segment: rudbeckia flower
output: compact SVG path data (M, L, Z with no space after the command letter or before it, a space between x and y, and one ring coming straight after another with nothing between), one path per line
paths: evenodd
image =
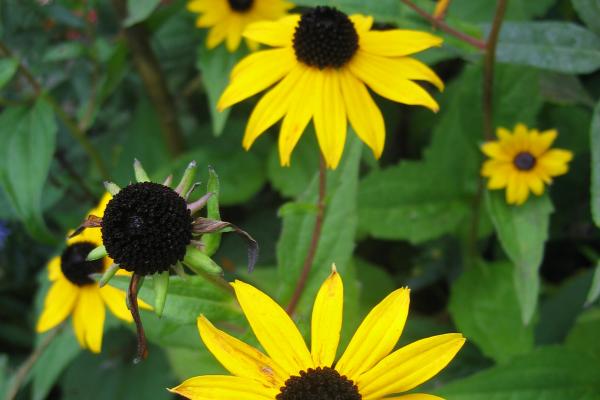
M489 178L487 189L506 189L506 200L508 204L522 205L528 198L530 191L539 196L543 194L545 184L550 184L553 177L565 174L568 170L568 163L573 157L572 151L550 148L557 136L557 130L539 132L535 129L529 130L524 124L517 124L513 133L506 129L501 127L497 129L498 140L482 144L482 151L491 158L484 163L481 170L481 175Z
M439 400L439 397L425 394L412 394L389 397L412 389L434 376L450 362L465 342L463 335L452 333L423 339L393 351L403 329L408 314L409 290L405 288L394 291L378 304L364 319L340 358L335 362L342 324L343 286L341 278L334 268L321 287L314 302L311 325L311 348L307 347L302 336L292 320L274 300L251 285L238 281L232 284L239 303L255 335L266 354L216 328L203 315L198 318L198 329L205 346L231 374L201 376L190 378L170 391L191 399L204 400L238 399L251 400L289 400L293 399L314 400L372 400L385 399L422 400Z
M285 15L288 10L292 8L294 4L281 0L190 0L187 5L189 11L200 14L196 21L196 26L200 28L211 28L207 37L206 46L210 49L214 48L225 40L228 51L233 52L239 47L244 29L250 23L263 20L275 20ZM248 39L247 43L250 48L256 48L256 43Z
M87 261L86 258L91 250L103 243L99 231L88 230L81 235L68 239L66 248L61 255L51 259L48 265L48 276L52 283L44 302L44 307L35 330L40 333L50 330L65 320L71 314L75 335L81 347L98 354L101 350L106 306L119 319L129 322L133 321L125 302L125 292L109 286L99 287L99 284L90 277L91 274L103 273L113 262L110 258L106 257L93 261ZM97 207L90 212L91 214L102 215L111 196L106 193ZM147 309L152 309L146 304L140 301L140 306Z
M312 118L319 144L328 167L336 169L342 154L346 137L348 119L357 134L372 150L377 159L384 149L385 129L383 117L367 87L382 96L397 102L412 105L421 105L437 111L438 105L428 92L412 80L429 81L442 90L444 84L431 69L421 62L408 56L434 46L439 46L443 42L440 38L424 32L396 29L384 31L371 30L374 18L361 15L348 16L332 7L316 7L300 15L291 15L276 21L265 21L252 24L244 31L244 37L275 48L256 52L241 60L232 71L229 84L216 106L222 110L274 85L260 100L250 116L242 144L247 150L263 132L283 117L279 139L280 163L285 166L290 164L290 156L301 135Z

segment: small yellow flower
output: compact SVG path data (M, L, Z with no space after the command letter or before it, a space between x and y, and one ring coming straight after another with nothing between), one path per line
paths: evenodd
M342 324L343 298L343 283L334 266L331 274L319 289L313 308L311 326L312 341L310 351L295 324L282 308L268 296L254 287L239 281L232 284L239 302L254 333L267 355L218 329L202 315L198 320L198 329L205 345L217 359L232 375L215 375L192 377L170 391L191 399L204 400L239 399L252 400L322 399L365 400L393 399L412 400L440 400L440 397L424 394L412 394L395 397L387 396L408 391L433 377L451 361L465 342L462 335L454 333L435 336L415 342L392 352L401 334L408 314L409 290L404 288L392 292L366 316L341 357L335 363Z
M86 348L95 353L99 353L101 349L104 323L105 319L105 305L118 318L128 322L132 322L132 318L125 301L125 292L109 286L100 287L89 275L95 273L102 273L113 261L108 257L94 261L85 261L89 251L102 244L101 234L99 230L85 230L83 233L67 240L67 246L62 255L52 258L48 265L48 273L49 279L52 283L44 302L44 306L35 330L40 333L52 329L71 315L75 335L81 347ZM102 215L111 196L106 194L95 209L91 210L89 214ZM149 309L148 305L140 301L142 307ZM125 271L117 273L128 275Z
M438 19L443 18L450 4L450 0L438 0L434 11L433 16Z
M508 204L522 205L527 199L530 191L539 197L544 191L544 184L552 183L552 177L565 174L568 170L568 162L572 159L573 155L569 150L549 149L557 136L557 130L551 130L540 132L534 129L530 130L523 124L517 124L513 133L504 128L497 128L497 135L499 140L482 144L482 151L491 158L484 163L481 170L481 175L489 178L488 189L506 189L506 200Z
M441 44L442 39L425 32L398 29L383 31L371 30L374 18L361 15L347 15L332 7L316 7L300 15L291 15L276 21L256 22L244 30L244 37L275 48L254 53L241 60L232 71L229 84L216 106L222 110L273 86L260 100L250 116L243 140L244 149L249 149L256 139L279 120L283 118L279 138L280 164L289 166L291 153L309 122L313 120L319 145L328 167L336 168L341 158L346 138L348 119L357 134L372 150L377 159L381 156L385 141L385 127L382 114L366 86L384 97L400 103L425 106L437 112L438 105L428 92L413 81L417 80L431 82L441 90L444 86L440 79L427 65L407 56Z
M208 34L206 44L209 49L214 48L225 40L228 51L233 52L239 47L244 29L250 23L263 20L274 20L284 16L289 9L293 7L293 4L283 0L190 0L187 5L188 10L200 14L196 21L197 28L212 28ZM256 42L247 41L249 48L256 48Z

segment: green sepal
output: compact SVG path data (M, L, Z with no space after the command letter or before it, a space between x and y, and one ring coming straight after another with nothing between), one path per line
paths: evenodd
M197 165L195 161L191 161L188 165L179 183L175 189L175 191L181 195L181 196L185 196L188 191L192 185L196 173Z
M162 271L164 272L154 274L153 277L154 283L155 301L155 305L154 310L157 316L161 318L163 311L167 296L169 283L169 271Z
M220 220L219 201L220 184L218 176L213 168L209 165L208 172L207 192L213 194L208 201L206 206L207 212L207 218L218 221ZM204 253L210 257L218 250L221 240L221 232L214 232L216 233L204 234L201 239L204 246Z
M207 273L213 275L222 275L223 271L221 267L207 255L198 249L192 246L188 246L183 262L187 266L193 271L198 274L202 274Z
M104 182L104 186L107 192L114 196L120 192L121 188L116 184L112 182L106 181Z
M99 286L102 287L106 285L112 278L120 268L118 264L111 264L107 269L102 276L99 281Z
M149 178L140 161L136 159L134 161L134 169L136 180L138 183L145 182L150 182L150 178Z
M108 255L105 247L104 245L100 245L89 252L86 258L86 261L93 261L98 260Z

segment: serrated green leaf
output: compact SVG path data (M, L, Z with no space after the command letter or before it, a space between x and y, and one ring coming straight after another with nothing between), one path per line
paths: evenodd
M505 363L517 355L527 353L533 348L534 340L534 334L533 325L522 326L520 308L516 295L513 277L513 268L508 263L486 264L481 263L464 272L452 287L449 309L458 330L479 347L485 355L493 359L498 363Z
M2 89L12 78L17 70L19 63L18 59L12 58L4 58L0 60L0 89Z
M595 108L592 122L590 130L591 167L591 201L592 215L596 226L600 227L600 102L598 102Z
M600 37L583 27L567 22L508 22L504 24L501 31L497 48L497 60L501 62L524 65L560 72L577 74L592 72L600 68Z
M597 366L598 360L584 354L573 352L564 347L552 347L539 349L527 355L517 357L507 364L491 368L487 370L464 379L453 382L438 390L436 394L448 399L457 400L558 400L570 399L587 400L597 400L600 396L600 370Z
M54 153L57 128L53 111L51 105L41 96L31 109L21 108L12 108L4 111L0 117L0 182L9 201L31 235L42 241L51 242L57 240L48 232L42 216L42 195L44 187Z
M522 320L526 325L531 321L536 309L540 284L540 278L538 273L544 254L544 247L548 236L549 218L554 209L547 193L540 197L531 197L524 205L518 206L507 205L503 193L486 191L486 204L488 213L494 225L503 248L514 265L514 278L517 295L521 308Z
M342 276L349 263L354 246L354 238L356 227L356 192L358 184L358 169L361 153L361 144L352 131L349 135L341 164L336 170L327 172L327 200L321 236L318 245L311 269L311 273L298 308L299 312L307 311L313 300L318 288L331 271L331 264L335 262ZM306 213L289 213L283 219L282 232L277 247L277 254L280 283L279 298L283 305L289 301L294 290L310 245L316 214L312 212ZM316 175L305 193L298 198L299 203L317 203L318 179Z
M219 136L223 133L231 108L228 108L223 111L218 111L216 107L218 100L229 82L229 75L234 65L245 55L246 51L242 45L235 53L229 53L223 44L211 50L207 49L204 42L198 47L197 62L196 66L202 74L203 80L206 90L208 96L210 112L212 119L213 132L215 136Z
M578 15L585 23L588 27L596 33L600 35L600 3L596 0L572 0L572 4Z
M195 323L199 315L203 314L211 320L227 320L239 317L240 311L231 294L222 288L218 287L199 276L190 276L184 279L176 276L171 276L165 305L162 316L162 320L170 320L179 324L188 324ZM139 297L149 304L153 304L154 300L153 280L148 276L144 281ZM127 291L130 277L115 276L110 282L110 285Z
M160 0L128 0L127 3L128 16L123 22L124 26L129 27L148 18L151 14L161 2Z

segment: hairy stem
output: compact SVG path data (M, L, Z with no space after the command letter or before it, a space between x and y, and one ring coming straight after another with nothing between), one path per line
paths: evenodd
M34 350L30 355L19 367L14 376L10 387L6 394L6 400L13 400L16 396L20 388L23 384L29 373L39 358L52 342L57 335L61 332L64 327L63 323L46 335L41 343Z
M324 216L326 189L326 166L324 158L321 153L319 171L319 191L317 205L317 212L316 219L311 238L310 246L302 267L301 275L298 280L293 294L286 310L289 315L293 314L297 306L307 282L316 252L321 234Z
M151 101L156 110L161 127L161 131L172 156L176 156L182 153L185 147L185 143L181 128L178 121L173 97L169 91L167 84L156 56L151 46L148 33L143 24L139 23L132 26L123 28L123 33L129 48L132 54L134 63L147 91ZM127 0L113 0L113 5L122 21L127 17Z
M416 5L410 0L400 0L405 4L412 9L418 14L429 21L433 26L445 32L470 45L480 50L486 50L487 46L485 42L481 40L453 28L447 24L441 19L434 16L430 14Z

